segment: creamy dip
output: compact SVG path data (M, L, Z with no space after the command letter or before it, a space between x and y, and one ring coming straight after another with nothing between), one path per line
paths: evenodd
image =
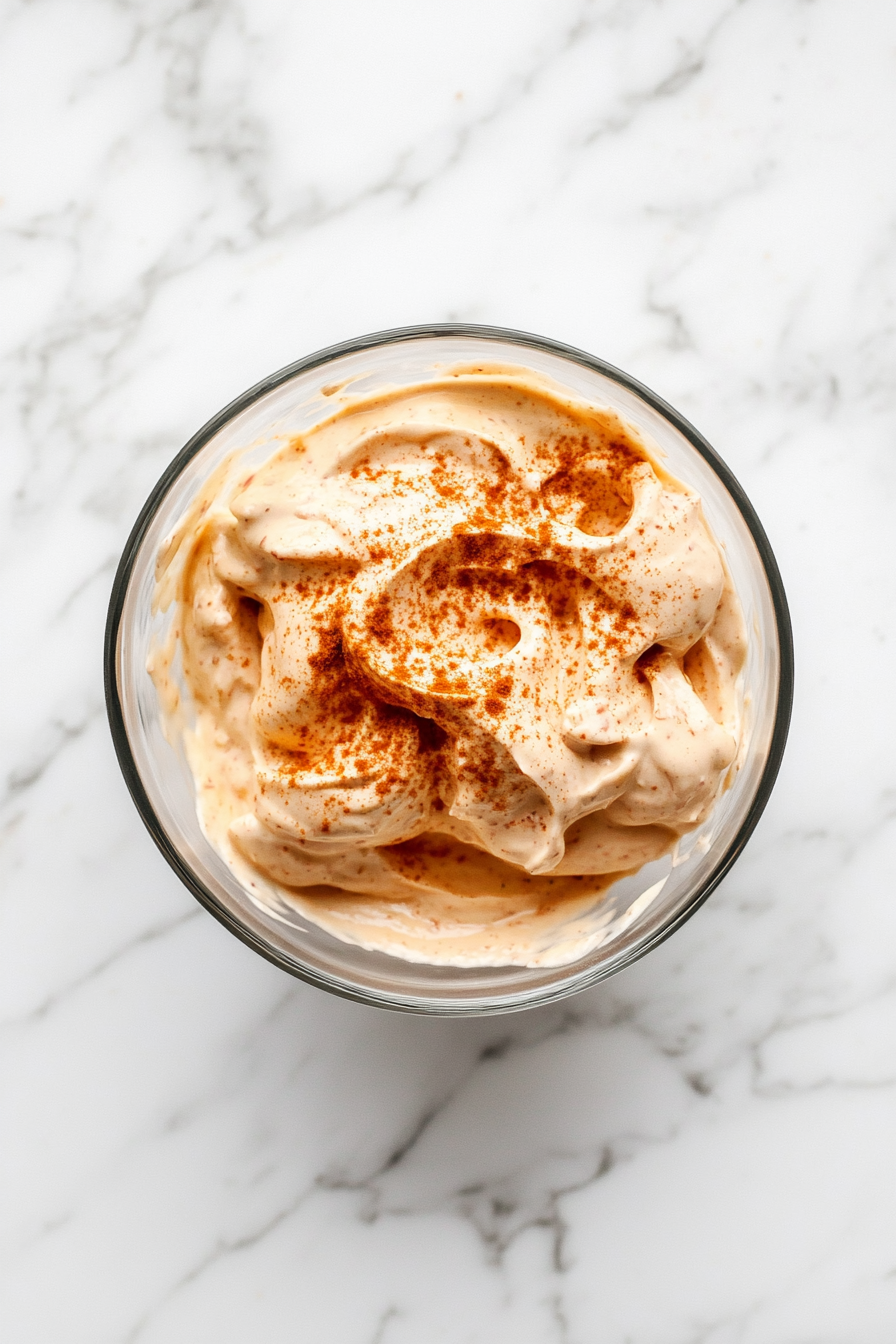
M735 763L741 730L737 685L746 647L740 605L695 491L671 476L631 423L522 367L464 367L421 384L341 399L336 410L251 471L235 453L208 480L159 555L157 605L174 611L168 639L151 664L171 732L182 732L204 832L250 890L276 893L340 939L416 961L460 965L548 965L572 960L593 943L594 921L611 883L669 852L679 838L706 819Z

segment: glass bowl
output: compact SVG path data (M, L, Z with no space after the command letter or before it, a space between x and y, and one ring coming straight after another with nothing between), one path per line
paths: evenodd
M287 971L319 987L371 1005L440 1016L493 1014L527 1008L572 995L627 966L673 933L705 900L729 870L755 827L770 794L781 760L790 718L793 679L791 630L786 600L774 555L752 506L724 462L685 419L637 381L588 354L547 339L504 329L451 324L380 332L312 354L263 380L211 419L184 447L155 486L130 535L114 582L106 631L105 666L108 714L118 759L135 804L162 854L201 903L245 943ZM197 815L193 778L182 749L166 741L156 689L146 669L150 647L172 617L153 613L154 568L159 546L213 469L232 450L242 448L248 466L259 464L276 449L275 437L302 431L332 409L321 388L352 381L352 393L423 381L447 365L480 361L514 363L542 372L586 398L615 408L659 446L672 473L700 491L710 528L724 549L748 626L749 652L743 675L745 739L740 770L706 822L686 837L674 853L615 883L601 901L602 942L571 965L532 969L518 966L466 969L417 964L342 942L308 921L286 901L251 895L204 836Z

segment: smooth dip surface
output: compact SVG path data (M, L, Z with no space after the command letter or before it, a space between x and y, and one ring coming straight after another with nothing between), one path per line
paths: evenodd
M601 902L612 881L669 852L678 838L707 817L737 756L740 728L737 683L745 652L744 621L724 563L693 490L664 471L657 455L614 410L588 403L526 368L479 365L455 369L426 383L353 398L348 388L330 416L292 440L251 473L234 454L211 476L159 556L157 605L174 611L168 639L150 664L172 732L183 732L205 833L249 888L287 898L311 920L342 939L412 960L460 965L561 965L594 945Z

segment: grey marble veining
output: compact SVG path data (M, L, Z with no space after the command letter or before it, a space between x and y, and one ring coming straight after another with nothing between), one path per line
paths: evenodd
M896 561L896 10L876 0L488 0L291 3L287 0L10 0L0 11L0 434L4 467L0 540L4 632L0 809L0 1334L22 1344L327 1341L336 1344L841 1344L890 1344L896 1333L896 783L892 681ZM365 1010L297 984L244 949L192 902L145 836L115 765L102 707L101 635L114 564L142 501L172 454L209 415L258 378L309 351L368 330L443 319L515 325L579 345L627 369L682 409L719 448L754 499L780 560L794 615L799 674L791 745L767 815L730 877L686 928L630 971L564 1005L496 1021L431 1022Z

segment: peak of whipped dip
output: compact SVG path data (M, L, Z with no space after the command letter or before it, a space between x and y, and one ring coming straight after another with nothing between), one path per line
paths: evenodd
M741 725L736 683L745 655L744 623L727 570L694 491L669 475L632 425L525 368L476 365L419 384L341 400L339 408L249 472L235 453L209 479L159 555L157 603L175 610L168 640L150 666L171 726L179 722L174 658L179 651L190 722L181 724L205 833L250 890L276 890L316 923L344 940L411 960L457 965L560 964L593 945L593 919L610 884L671 850L677 839L707 818L737 755Z

